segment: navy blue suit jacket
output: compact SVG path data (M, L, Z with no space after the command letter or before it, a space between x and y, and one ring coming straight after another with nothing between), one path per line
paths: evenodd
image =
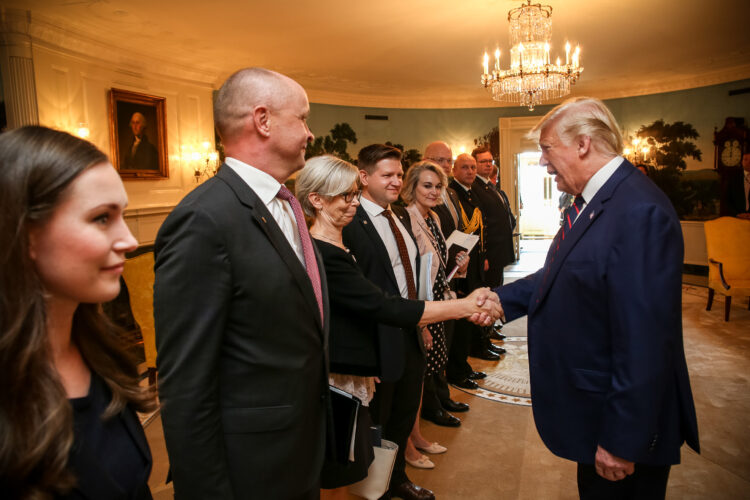
M663 465L679 463L681 445L685 440L694 450L699 451L697 423L683 347L681 305L681 275L683 256L683 239L677 215L666 196L627 161L620 165L580 214L571 231L567 233L551 263L549 254L544 268L523 279L497 289L508 321L527 314L532 403L536 425L545 444L554 454L580 463L593 464L598 444L615 455L642 464Z

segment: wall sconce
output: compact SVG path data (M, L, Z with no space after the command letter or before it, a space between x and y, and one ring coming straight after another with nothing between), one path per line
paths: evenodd
M90 135L90 131L86 123L84 122L80 122L75 130L75 135L82 139L87 139Z
M195 177L196 183L200 183L204 176L206 179L215 175L218 167L218 153L212 149L210 142L204 141L200 146L186 145L182 145L182 160L193 169L193 174Z
M642 164L653 164L653 157L649 158L649 153L651 152L651 148L648 143L648 139L644 139L639 137L634 137L630 143L633 145L623 148L623 154L629 161L635 165Z

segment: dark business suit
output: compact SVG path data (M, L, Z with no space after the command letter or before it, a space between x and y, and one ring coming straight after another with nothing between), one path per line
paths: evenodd
M508 321L527 314L532 403L536 425L543 441L554 454L584 464L593 464L598 444L614 455L643 465L662 466L679 463L681 445L685 440L696 452L699 448L697 424L683 348L681 310L682 232L675 212L666 195L625 160L584 208L552 259L553 247L542 270L497 290Z
M747 198L745 190L745 172L742 167L738 167L728 176L727 187L727 206L729 211L728 215L735 216L741 213L746 213L750 212L747 207Z
M446 194L457 214L457 224L454 220L450 210L443 202L432 209L437 214L441 224L441 229L446 239L456 230L463 231L463 222L460 215L460 201L455 190L449 187L446 187Z
M484 285L492 287L503 285L503 274L504 266L515 261L511 220L509 208L496 189L489 182L485 182L477 176L472 185L472 190L476 195L486 222L485 231L485 256L489 263L489 268L484 274Z
M318 305L307 273L269 211L251 188L226 164L216 175L185 197L164 222L155 241L155 304L159 383L164 431L177 498L292 498L316 490L325 450L327 395L326 325L322 324ZM328 322L327 290L322 261L318 255L324 302L324 316Z
M399 448L390 484L395 487L408 480L405 470L404 452L407 440L417 416L425 367L424 348L420 328L400 328L377 323L377 331L382 383L378 384L371 406L371 413L374 421L383 425L384 437L398 444ZM386 247L364 208L360 205L352 222L343 229L343 242L351 251L364 275L386 293L400 296L400 291ZM391 209L414 240L408 213L404 207L391 205ZM419 255L412 264L415 271L419 269Z
M484 244L486 240L487 232L486 218L481 205L478 191L473 186L470 193L454 179L449 185L456 192L462 208L468 220L471 220L475 209L480 209L485 230L476 229L473 233L481 237L469 254L470 259L465 278L458 286L458 297L467 295L476 288L484 286L485 274L483 268L485 256ZM460 382L474 371L467 361L472 343L479 344L484 337L482 328L465 320L456 320L454 332L453 344L446 368L446 374L449 381L454 382Z
M158 157L158 152L156 147L148 141L148 137L144 134L141 140L135 149L135 152L132 151L132 144L125 152L123 159L123 164L125 169L146 170L159 170Z

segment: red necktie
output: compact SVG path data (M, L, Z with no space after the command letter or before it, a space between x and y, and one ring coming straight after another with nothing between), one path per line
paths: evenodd
M581 195L577 195L574 201L574 203L565 210L563 216L563 222L559 231L553 240L545 267L545 271L542 283L540 286L540 292L546 282L552 263L553 264L555 256L560 246L560 242L564 240L566 233L570 233L573 225L584 203L584 199Z
M414 276L408 251L405 241L401 232L397 226L390 210L384 210L383 214L386 218L395 237L401 261L405 271L408 296L408 298L413 300L417 298L417 294L414 280Z
M282 185L276 197L289 202L295 217L296 223L302 246L306 270L311 281L314 292L319 308L322 322L324 318L323 313L323 306L322 289L320 275L310 235L308 231L300 203L286 186Z

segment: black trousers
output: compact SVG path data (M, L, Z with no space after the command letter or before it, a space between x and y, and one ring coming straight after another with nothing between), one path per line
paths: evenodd
M466 378L473 370L467 360L469 354L473 332L476 326L464 319L455 320L455 327L451 346L446 367L446 373L448 381L460 381Z
M450 402L450 392L444 369L439 373L425 376L423 393L422 406L424 410L432 411L442 409L444 403ZM444 328L446 340L446 347L449 358L450 356L455 321L451 320L444 322Z
M371 417L375 423L382 425L384 438L394 442L399 446L390 483L392 488L408 480L405 469L405 459L404 454L407 440L410 434L417 416L422 393L422 387L426 363L423 353L416 343L415 335L408 335L405 339L405 360L404 371L400 379L394 382L383 382L377 385L374 398L370 405Z
M579 463L577 475L580 500L661 500L665 498L667 483L671 466L653 466L636 464L634 473L619 481L610 481L598 475L594 465Z

